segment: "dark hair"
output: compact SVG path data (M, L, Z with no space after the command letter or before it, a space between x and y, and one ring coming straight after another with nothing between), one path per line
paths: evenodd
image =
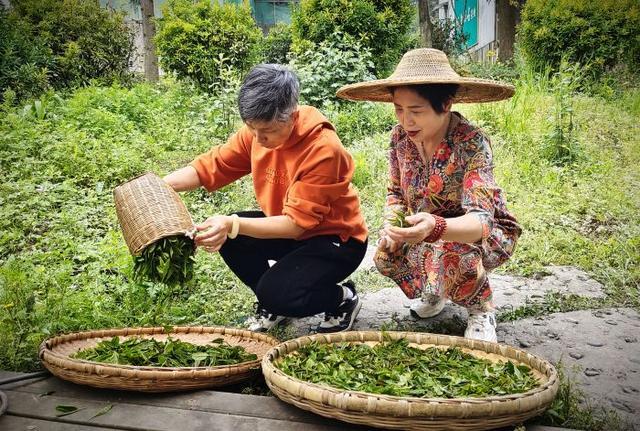
M245 78L239 91L238 100L239 111L241 118L244 122L253 120L264 121L286 121L295 110L297 105L299 94L299 81L295 74L285 66L274 64L260 64L251 69Z
M440 114L444 112L444 108L445 104L454 98L459 87L459 84L414 84L405 86L416 92L419 96L428 101L434 110L435 111ZM389 91L393 94L396 87L389 87Z

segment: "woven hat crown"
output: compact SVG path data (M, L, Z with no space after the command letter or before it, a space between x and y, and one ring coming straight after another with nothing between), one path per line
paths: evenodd
M438 80L447 79L457 80L461 77L453 70L445 53L437 49L425 48L411 50L404 54L402 58L392 74L388 79L396 79L400 80L404 79L423 78L433 78Z

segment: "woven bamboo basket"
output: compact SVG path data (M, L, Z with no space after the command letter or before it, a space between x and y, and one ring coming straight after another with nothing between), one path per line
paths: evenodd
M117 216L127 245L132 255L137 256L149 245L162 238L175 235L185 234L193 230L194 224L186 207L178 194L158 176L152 173L147 173L120 185L114 189L114 198Z
M67 334L46 340L40 345L39 356L45 367L53 374L62 379L94 387L146 392L171 392L222 386L242 382L259 374L261 361L266 352L278 344L276 339L268 335L234 328L214 327L175 327L168 334L161 326L141 328L109 329ZM110 339L115 336L125 339L133 337L152 338L162 341L169 337L201 346L222 337L227 344L242 346L247 352L256 354L258 359L238 364L213 367L150 367L109 364L71 358L70 356L80 350L93 347L101 341Z
M481 398L426 398L402 397L343 390L302 381L286 374L273 365L286 355L314 341L321 344L350 343L366 343L373 346L383 340L383 332L371 332L355 331L332 334L320 334L298 338L281 344L273 348L263 357L262 370L268 385L273 393L282 400L303 409L308 410L323 416L357 424L389 429L412 430L486 430L520 423L545 411L556 395L559 383L557 372L549 362L523 351L504 345L451 336L425 333L393 332L384 333L392 339L406 338L411 346L419 348L457 346L467 353L494 361L507 360L530 367L540 383L538 387L525 393Z

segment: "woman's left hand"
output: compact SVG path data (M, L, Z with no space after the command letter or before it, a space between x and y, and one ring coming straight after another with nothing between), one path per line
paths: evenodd
M232 223L229 216L218 215L207 218L203 223L196 225L197 233L195 237L195 242L196 246L201 247L208 252L214 252L219 250L225 242Z
M384 231L393 241L400 244L405 243L414 244L422 242L432 231L435 225L435 219L430 213L420 212L406 217L405 220L413 226L407 228L403 228L392 226L385 227Z

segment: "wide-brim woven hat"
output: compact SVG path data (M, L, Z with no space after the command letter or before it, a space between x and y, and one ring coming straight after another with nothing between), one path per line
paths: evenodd
M336 93L338 97L356 101L369 101L392 102L392 95L388 87L394 87L421 84L457 84L459 87L453 100L454 103L466 103L487 102L503 100L512 96L515 90L512 85L496 81L470 77L461 77L451 66L445 53L437 49L421 48L406 52L389 78L349 84L342 87Z

